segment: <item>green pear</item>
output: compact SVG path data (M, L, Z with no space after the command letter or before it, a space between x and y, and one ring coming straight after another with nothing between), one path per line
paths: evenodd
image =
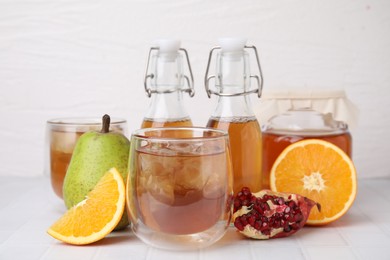
M86 195L92 190L99 180L110 168L115 167L121 174L126 184L128 169L128 165L130 146L129 140L122 134L109 131L110 119L109 115L104 115L102 120L103 122L102 130L99 132L93 131L87 132L80 136L77 142L64 179L63 190L63 196L66 207L70 208L85 199ZM127 213L125 211L120 222L114 230L124 229L128 224Z

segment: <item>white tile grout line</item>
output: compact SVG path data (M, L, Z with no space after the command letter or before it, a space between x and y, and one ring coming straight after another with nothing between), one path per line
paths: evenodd
M91 258L91 260L93 260L98 259L96 258L100 256L101 247L96 247L94 251L94 253Z
M299 246L299 248L305 260L309 260L311 259L306 249L303 245L302 241L298 238L295 238L294 236L294 238L296 242Z
M0 244L0 251L3 246L6 246L7 242L16 234L18 233L18 231L22 229L29 221L29 219L27 219L14 230L12 230L12 234Z
M384 234L390 238L390 231L385 228L382 228L382 226L372 219L372 217L363 210L361 208L359 205L355 205L363 215L367 217L370 221L372 223L378 227ZM365 182L364 184L365 188L375 193L382 195L382 191L374 188L369 185L368 186ZM390 207L390 202L386 197L382 196L383 199L388 202L388 206Z
M345 235L341 230L340 226L336 223L335 228L339 235L347 242L348 246L357 259L362 259L359 257L359 253L358 253L356 248L351 242ZM379 227L382 232L386 230L382 230L378 224L373 221L372 220L369 215L368 215L361 209L359 205L354 205L355 209L356 210L360 211L358 212L365 216L370 220L370 222ZM368 184L364 183L359 184L365 187L363 188L367 188ZM377 190L374 191L377 192ZM388 235L387 233L386 235ZM356 204L356 201L355 202ZM337 223L337 220L336 221Z
M347 246L356 258L356 259L360 259L361 258L357 255L359 255L356 250L355 248L350 241L346 237L340 229L338 225L335 225L335 229L336 231L345 242L346 242ZM360 212L360 209L359 210Z
M51 245L49 245L45 251L41 256L39 259L42 260L40 259L45 259L45 258L49 253L52 249L53 245L52 243Z

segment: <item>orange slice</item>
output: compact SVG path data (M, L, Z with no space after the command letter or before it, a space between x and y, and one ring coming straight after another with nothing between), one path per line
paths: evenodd
M307 197L315 201L321 205L321 212L316 207L311 210L307 224L312 225L323 225L335 221L345 214L352 205L355 199L357 191L357 182L356 171L352 161L341 149L331 143L322 140L314 139L308 139L291 144L281 153L275 162L271 170L270 179L270 186L273 191L296 193Z
M111 168L108 172L104 174L91 192L87 195L85 199L71 208L58 220L50 227L47 231L51 236L59 240L70 244L81 245L93 243L103 238L114 229L121 219L125 205L125 187L122 176L115 168Z

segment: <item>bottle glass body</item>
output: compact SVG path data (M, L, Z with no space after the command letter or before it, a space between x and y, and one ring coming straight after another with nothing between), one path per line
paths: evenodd
M216 81L216 87L219 91L219 96L217 106L209 120L207 126L227 131L229 135L234 181L233 189L235 194L243 187L248 187L255 192L262 188L262 142L261 129L256 117L251 107L250 99L249 95L241 94L248 90L249 86L248 67L249 67L247 53L243 51L228 53L221 53L217 56Z

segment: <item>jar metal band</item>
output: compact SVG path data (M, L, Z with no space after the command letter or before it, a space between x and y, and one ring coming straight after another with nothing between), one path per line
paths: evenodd
M218 96L237 96L246 95L254 93L257 93L258 98L262 97L261 96L262 91L263 87L263 76L260 64L259 56L257 50L258 49L254 46L244 46L244 49L252 49L255 54L257 65L259 71L259 75L250 75L250 79L255 79L257 83L257 89L255 89L248 91L237 93L221 93L217 91L212 90L209 86L210 85L209 83L211 79L215 79L216 75L209 75L209 73L210 65L213 54L214 51L219 50L222 48L218 46L217 47L213 47L210 51L207 65L205 77L204 81L206 92L209 98L210 98L212 93Z
M177 91L177 89L158 91L160 90L150 88L148 85L148 79L152 79L156 76L153 73L149 74L149 70L150 58L152 54L152 52L157 51L161 48L155 47L151 47L149 51L146 68L145 72L144 83L144 88L146 93L149 98L152 94L157 93L161 94L172 93ZM186 81L188 88L179 89L179 91L185 92L189 93L190 97L193 97L195 93L194 86L194 80L192 71L187 50L183 48L179 48L179 52L180 51L184 52L186 58L188 69L190 74L190 78L186 75L182 75Z

